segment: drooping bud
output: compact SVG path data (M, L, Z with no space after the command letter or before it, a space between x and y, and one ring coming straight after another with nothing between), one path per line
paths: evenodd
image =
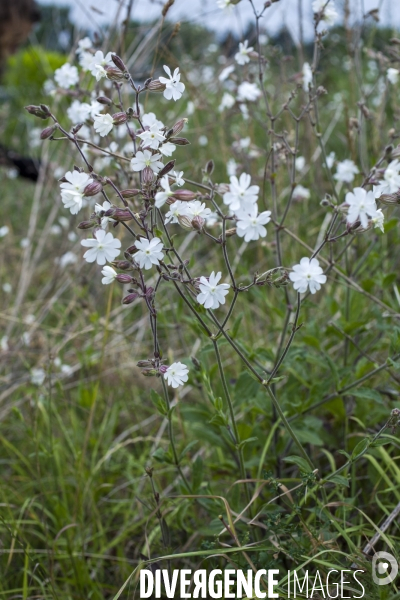
M186 118L182 118L176 122L172 129L172 134L170 135L176 136L182 131L185 125L188 121L188 119Z
M93 196L101 192L103 188L102 184L98 181L94 180L86 186L84 190L83 195L89 197Z
M96 226L96 222L88 221L83 221L78 224L77 228L84 230L92 228L95 224Z
M45 128L42 132L41 131L40 138L43 140L50 138L54 132L57 128L57 126L55 125Z
M27 105L29 106L25 106L25 110L30 114L42 119L46 119L50 117L50 111L46 105L37 106L35 105Z
M155 80L153 80L148 84L147 89L152 92L163 92L166 88L165 84L163 84L157 79Z
M104 105L110 106L112 105L112 101L108 98L104 96L100 96L97 98L97 102Z
M118 126L119 125L126 123L128 119L127 114L124 112L117 112L119 113L114 113L112 116L114 125Z
M114 267L119 269L122 270L133 270L133 266L132 265L129 261L125 260L126 261L121 260L119 261L114 261L111 263Z
M197 215L192 219L191 223L193 228L198 231L201 232L205 224L205 219L202 217L198 215Z
M175 198L182 201L190 201L196 198L197 194L195 192L185 189L177 189L179 190L174 190L173 193L174 198Z
M131 293L129 294L123 298L122 303L125 305L131 304L137 297L138 299L138 293Z
M119 283L126 284L132 283L132 278L130 275L124 274L118 274L115 278Z
M186 138L178 137L171 137L169 140L171 143L176 145L181 146L189 145L191 143Z
M138 195L141 191L140 189L124 189L126 190L121 190L120 193L123 198L132 198Z
M176 160L171 160L162 168L158 174L158 178L160 179L167 174L174 168Z
M118 69L114 67L110 66L105 66L104 69L106 71L107 79L108 79L112 81L120 81L124 79L124 74Z
M113 62L118 69L123 72L127 71L127 68L121 58L116 54L112 54L111 58Z

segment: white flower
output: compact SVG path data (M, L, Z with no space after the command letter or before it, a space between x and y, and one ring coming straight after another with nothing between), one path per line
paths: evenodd
M237 92L237 97L238 101L255 101L261 94L260 90L255 83L250 83L244 80L239 86Z
M338 14L335 8L333 0L330 0L329 4L327 4L328 0L314 0L312 6L314 13L320 13L322 10L323 12L321 20L325 25L329 26L334 24L338 15Z
M95 208L95 213L98 215L102 215L100 214L105 212L108 211L111 207L111 205L109 201L104 201L103 205L96 203ZM104 214L101 217L101 226L103 229L107 229L109 222L113 223L116 221L112 217L104 216Z
M67 181L60 184L61 192L61 198L65 207L70 209L71 214L77 214L82 207L84 191L87 185L93 181L87 173L80 173L75 170L73 171L68 171L64 176Z
M93 59L93 56L91 52L82 51L79 55L78 61L83 71L88 72L86 71L90 71Z
M9 340L8 336L5 335L1 338L0 343L0 349L4 352L8 352L9 348L8 340Z
M152 125L156 125L159 130L163 128L164 124L159 120L157 120L155 113L152 112L144 114L141 118L141 121L144 126L147 127L151 128Z
M337 164L337 171L334 177L337 180L342 182L351 183L354 179L355 175L359 173L358 169L354 162L350 159L345 159L345 160Z
M387 77L388 81L392 84L396 84L398 82L400 70L393 68L388 68L387 73Z
M244 237L244 242L255 241L261 237L265 237L267 233L265 226L270 220L271 211L264 211L258 215L258 209L257 204L254 204L251 209L250 213L243 212L238 214L237 230L237 234L240 238Z
M232 6L231 0L217 0L217 3L218 7L222 9L231 8Z
M330 169L333 167L335 160L336 157L335 152L332 151L327 157L326 160L328 168Z
M313 80L313 76L311 68L309 63L305 62L303 65L302 73L303 77L303 87L304 91L308 92L309 90L309 85L311 85Z
M221 272L217 272L216 276L214 270L208 279L204 276L200 277L200 285L199 283L200 292L197 296L197 301L207 309L217 309L220 305L225 303L225 297L228 293L230 286L229 284L218 284L222 276Z
M160 153L152 154L150 150L145 150L143 151L138 151L131 161L131 166L134 171L141 171L147 167L150 167L154 173L158 173L163 166L163 163L159 160L162 158Z
M158 237L154 237L151 241L143 237L134 244L139 251L132 256L138 264L140 268L149 269L154 265L159 265L159 260L163 260L164 256L162 251L163 247L162 241Z
M235 96L233 96L227 92L225 92L223 96L220 104L218 108L219 112L221 112L226 109L229 109L233 107L236 101L234 97Z
M107 233L102 229L95 231L93 239L86 239L81 241L81 245L89 248L84 255L85 260L90 263L97 261L97 264L104 265L107 261L112 262L120 253L121 241L113 237L111 233Z
M179 172L175 171L174 170L172 174L174 178L175 176L175 184L180 187L183 185L184 185L185 181L184 182L183 176L184 172L182 171Z
M375 213L371 216L371 220L374 225L374 228L379 228L384 234L384 215L381 209L377 209Z
M99 50L95 54L92 58L92 60L89 66L89 71L90 69L92 75L95 76L97 81L106 76L107 74L104 68L105 66L113 64L111 58L111 52L104 56L103 52Z
M301 200L304 199L309 199L310 197L310 191L302 185L299 184L294 188L293 193L293 197Z
M304 169L306 162L305 158L302 156L298 156L295 160L295 167L297 171L301 171Z
M92 47L92 43L89 37L85 37L80 40L79 39L78 46L76 52L78 54L82 53L82 52L87 50L91 48Z
M188 370L187 366L180 362L174 362L169 366L164 374L164 379L166 379L169 385L173 387L173 388L177 388L184 383L188 381L188 374L189 370Z
M221 82L225 81L229 76L235 70L235 66L233 65L229 65L222 70L218 78Z
M196 200L192 201L186 203L186 208L185 215L191 220L197 216L201 217L205 219L209 217L211 213L211 209L207 208L205 204L200 201Z
M9 227L5 225L5 226L0 227L0 238L4 237L5 236L9 233Z
M400 188L400 162L396 159L390 163L387 167L385 171L383 180L378 185L373 187L375 198L379 198L383 194L393 194L397 192Z
M45 371L43 369L39 368L33 368L30 373L30 380L33 384L38 386L42 385L45 379L46 375Z
M227 173L229 177L236 175L238 166L236 162L233 158L232 158L228 160L227 165Z
M170 188L168 175L166 175L161 179L160 184L164 191L160 191L156 193L155 198L155 205L157 208L161 208L170 197L173 196L174 191L173 193Z
M6 293L11 293L12 289L12 287L10 283L9 282L5 282L2 286L3 291Z
M117 272L111 267L107 265L102 269L102 271L101 272L103 276L102 280L102 284L107 285L113 283L117 275Z
M175 69L172 76L169 66L164 65L164 70L170 78L160 77L159 80L162 84L166 85L166 88L163 93L164 97L169 100L172 99L176 100L180 99L185 89L185 85L180 81L180 77L179 68Z
M94 118L94 128L97 133L102 137L108 135L113 128L114 124L112 115L108 114L97 114Z
M326 283L327 278L319 264L318 260L315 258L310 259L307 257L303 257L298 264L293 267L293 271L289 275L290 280L294 283L294 289L300 293L305 293L308 287L312 295L321 288L321 284Z
M142 146L148 148L157 149L162 141L166 139L159 129L155 122L150 128L137 135L137 137L141 138L142 142Z
M204 146L208 145L208 140L207 136L203 135L200 135L198 139L198 142L200 146Z
M64 268L70 265L74 264L78 261L78 257L71 251L69 251L64 254L58 259L54 261L62 268Z
M159 151L162 155L167 156L171 156L174 151L176 150L176 146L173 143L169 142L165 142L159 147Z
M345 201L349 206L347 218L347 223L353 223L360 219L362 227L366 229L368 226L368 216L371 217L377 212L376 204L374 194L372 191L367 191L362 188L358 187L353 190L354 191L346 193Z
M90 116L91 112L91 105L85 102L82 103L78 100L74 100L71 105L67 110L67 114L71 122L75 124L83 122Z
M251 185L251 176L242 172L239 179L235 176L230 176L230 191L225 193L223 197L223 201L225 205L229 206L232 211L244 210L257 201L259 190L259 186Z
M61 88L67 89L77 84L79 80L79 76L77 67L72 65L68 63L66 63L55 71L54 78L58 86Z
M236 62L240 65L243 65L251 61L250 60L249 53L253 51L253 47L248 47L248 40L245 40L244 43L239 43L239 51L235 54L235 58Z
M170 205L170 210L166 213L165 218L165 224L169 223L174 224L179 222L178 217L186 215L187 207L187 203L182 201L177 201Z
M100 114L102 110L104 110L105 106L100 103L96 101L98 100L92 100L90 106L90 115L92 119L94 119L96 115Z

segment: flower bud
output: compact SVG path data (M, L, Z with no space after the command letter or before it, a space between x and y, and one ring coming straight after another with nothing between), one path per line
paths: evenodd
M125 209L112 207L113 208L108 209L104 214L104 216L113 218L114 220L119 222L121 221L125 222L126 221L132 220L132 215L130 211Z
M159 367L159 371L161 374L165 374L167 372L168 368L168 366L166 365L162 365Z
M133 266L132 265L129 261L125 260L126 261L120 260L118 261L114 261L111 263L113 267L117 268L121 270L133 270Z
M132 283L132 277L126 274L118 274L115 278L119 283L126 284Z
M213 160L209 160L206 165L205 172L206 170L207 175L211 175L213 173L214 169L214 162Z
M27 105L29 106L25 106L25 111L26 109L28 113L33 115L42 119L46 119L50 117L50 112L47 106L45 105L35 106L37 105Z
M132 198L138 195L141 191L140 189L124 189L126 190L121 190L120 193L123 198Z
M174 168L176 160L171 160L161 169L157 176L158 176L158 179L160 179L167 174Z
M199 360L195 357L193 356L192 355L191 360L194 366L197 371L201 371L201 364Z
M104 96L100 96L97 98L97 102L104 105L110 106L112 105L112 101L108 98Z
M140 368L150 367L152 366L152 362L149 360L141 360L137 362L137 366Z
M173 194L174 198L183 201L190 201L196 198L197 194L195 192L185 189L178 189L173 191Z
M154 288L150 286L146 290L146 295L147 297L151 297L152 296L154 292Z
M88 229L93 227L96 223L92 221L83 221L78 224L77 228L84 230Z
M119 125L126 123L128 119L126 113L124 112L119 112L112 115L114 125L118 126Z
M126 249L125 252L129 254L130 255L137 251L137 249L135 245L132 245Z
M86 186L84 190L83 195L89 197L93 196L101 192L103 188L102 184L99 182L94 180Z
M148 85L147 88L149 91L156 92L163 92L166 88L165 84L162 84L157 78L156 80L152 80Z
M127 68L121 58L116 54L112 54L111 58L113 62L118 69L123 72L127 71Z
M172 137L168 140L172 143L176 145L181 146L189 145L191 143L186 138L176 137Z
M205 219L202 217L198 215L194 217L191 222L193 229L194 229L200 232L203 228L205 224Z
M179 215L178 217L178 221L181 226L186 229L192 230L193 228L191 219L185 215Z
M104 69L105 70L107 75L107 79L111 80L112 81L120 81L124 78L124 74L118 69L114 67L110 66L105 66Z
M150 377L158 374L156 369L144 369L140 372L145 376Z
M134 300L138 298L138 293L131 293L129 294L123 298L122 303L125 305L131 304Z
M54 132L57 128L57 126L55 125L47 127L43 130L42 131L40 135L40 139L44 140L50 138Z
M172 133L171 135L175 136L179 134L183 129L188 120L187 118L182 118L176 122L172 129Z
M225 231L225 235L227 239L228 238L234 236L236 233L236 228L230 228Z
M386 205L396 204L400 204L400 196L399 192L394 194L382 194L379 198L379 202L381 202Z

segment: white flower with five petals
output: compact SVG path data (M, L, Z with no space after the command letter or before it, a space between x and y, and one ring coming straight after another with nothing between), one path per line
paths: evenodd
M255 185L251 185L251 176L248 174L242 173L239 179L235 176L230 176L230 181L229 192L226 192L223 196L223 201L232 211L245 210L252 207L250 206L258 201L259 186Z
M97 133L102 137L104 137L109 134L112 129L113 129L114 123L112 115L108 114L97 114L94 118L94 128Z
M315 258L310 259L307 257L303 257L298 264L293 267L293 271L288 275L293 284L294 289L300 293L305 293L309 289L312 295L321 288L321 284L326 283L327 278L322 269L319 265L319 261Z
M155 123L150 126L150 128L145 130L140 134L136 135L142 140L142 147L156 149L159 147L160 143L166 139L159 129L157 124Z
M164 374L164 378L169 383L167 384L174 388L177 388L187 382L189 370L188 370L187 366L180 362L173 362L167 369Z
M240 65L245 65L245 64L250 62L250 59L249 54L253 51L253 47L249 47L248 44L248 40L245 40L244 43L239 43L239 51L235 54L235 58L236 62Z
M265 237L267 235L267 231L264 226L271 220L271 211L265 211L259 214L257 204L254 204L249 213L243 212L237 214L239 220L237 222L237 236L244 238L244 242L255 241L261 237Z
M372 191L367 191L362 188L358 187L353 189L353 191L346 194L345 201L349 206L347 218L347 222L352 224L359 219L364 230L368 227L368 219L377 213L377 209L374 194Z
M156 193L155 198L155 206L160 209L165 203L174 193L170 188L168 175L166 175L160 180L160 184L163 190Z
M102 271L101 272L103 276L102 280L102 284L107 285L108 285L114 282L114 281L117 276L117 272L111 267L107 265L102 269Z
M112 262L120 253L121 243L119 239L114 238L111 233L106 233L103 229L99 229L94 234L94 238L82 240L81 245L89 248L84 255L85 260L90 263L95 261L100 265L104 265L107 261Z
M139 267L148 270L154 265L159 265L159 261L163 259L164 255L162 251L163 247L162 241L158 237L154 237L151 241L143 237L138 240L134 244L138 250L138 252L134 254L133 259L138 263Z
M163 93L164 97L169 100L171 99L176 100L180 99L185 89L185 85L180 81L180 77L179 68L175 69L173 74L168 66L164 65L164 70L170 78L168 79L164 77L159 77L159 81L166 86L166 88Z
M214 270L208 279L204 276L200 277L200 281L199 286L200 292L197 296L197 301L207 309L217 309L221 304L225 304L225 297L228 293L230 286L229 284L218 284L222 276L221 272L217 272L216 276Z
M89 66L89 71L90 69L92 75L95 76L97 81L98 81L107 75L107 74L104 68L106 66L110 66L113 64L111 59L112 53L108 52L105 57L102 51L98 50L94 55L91 62Z
M158 173L163 166L163 163L159 160L163 157L158 153L152 154L150 150L146 150L142 151L138 151L131 161L131 166L134 171L141 171L148 167L155 173Z

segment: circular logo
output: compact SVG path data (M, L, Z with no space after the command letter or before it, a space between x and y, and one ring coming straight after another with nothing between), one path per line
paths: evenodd
M373 556L372 563L372 575L374 582L378 585L386 585L393 582L397 576L399 568L397 561L394 556L386 552L378 552Z

